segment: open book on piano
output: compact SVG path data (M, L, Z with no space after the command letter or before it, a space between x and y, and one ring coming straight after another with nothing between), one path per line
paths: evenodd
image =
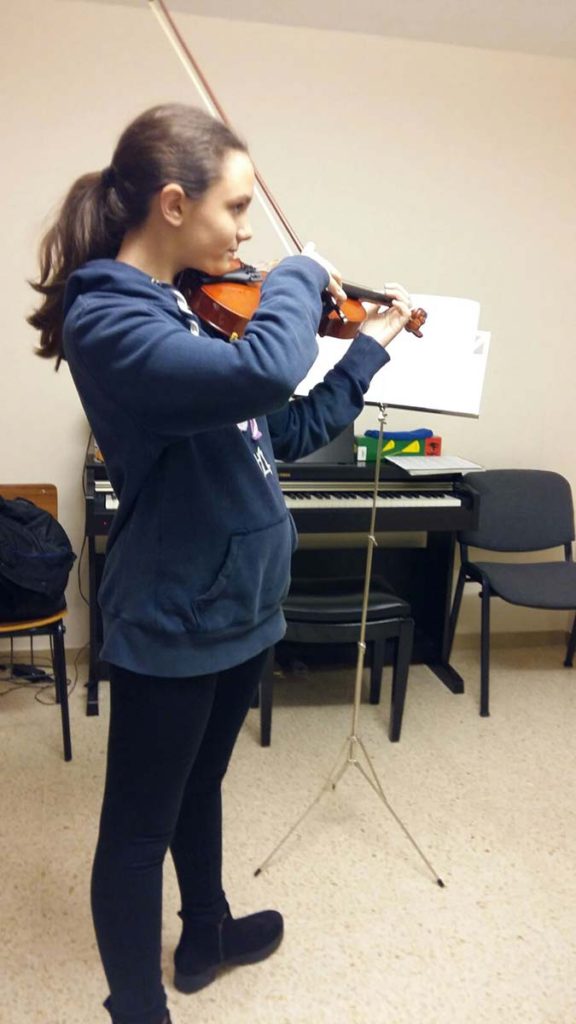
M481 471L484 467L471 461L455 456L448 455L430 456L385 456L386 461L391 463L406 471L411 476L420 476L454 474L452 475L462 474L473 471Z

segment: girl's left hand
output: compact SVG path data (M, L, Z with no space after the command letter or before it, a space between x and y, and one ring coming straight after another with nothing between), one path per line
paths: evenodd
M361 331L373 337L382 347L386 347L404 327L410 318L413 306L410 295L403 286L397 283L385 284L384 295L392 300L392 305L387 307L365 302L361 303L368 314L361 327Z

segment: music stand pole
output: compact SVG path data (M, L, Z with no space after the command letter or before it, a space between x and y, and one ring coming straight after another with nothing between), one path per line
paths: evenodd
M373 553L374 548L377 544L375 533L378 490L380 475L383 430L386 417L385 407L380 403L379 410L379 433L374 478L370 528L367 540L366 564L360 632L356 670L351 732L345 742L326 782L312 802L258 868L254 871L255 877L263 872L276 854L312 810L327 790L334 789L348 768L352 766L358 769L377 794L427 867L433 875L437 886L444 888L445 884L388 801L370 758L358 732L365 653L366 648L365 637L370 593ZM364 757L365 765L358 760L358 752Z

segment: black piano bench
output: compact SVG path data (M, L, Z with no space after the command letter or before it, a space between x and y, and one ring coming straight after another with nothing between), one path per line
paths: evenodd
M359 643L364 589L364 580L356 578L315 578L294 580L289 594L283 605L287 626L284 641L306 644ZM374 579L371 586L365 637L367 648L371 648L370 704L378 704L380 700L381 680L388 640L394 641L393 673L389 728L389 737L392 742L398 741L400 736L414 632L414 624L409 603L391 592L385 581ZM262 746L270 746L274 677L274 647L267 658L260 684L260 726Z

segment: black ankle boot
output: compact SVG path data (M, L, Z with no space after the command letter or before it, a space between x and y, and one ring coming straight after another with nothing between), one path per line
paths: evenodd
M110 1014L112 1019L112 1024L114 1024L114 1018L111 1007L111 1000L109 996L103 1004ZM162 1024L172 1024L172 1023L169 1011L166 1011L166 1015L163 1017Z
M227 966L253 964L265 959L277 949L283 937L283 920L280 913L270 910L257 913L234 920L228 910L219 918L197 915L191 916L179 915L184 922L182 935L174 956L175 968L174 984L179 991L188 994L196 992L213 981L219 969Z

